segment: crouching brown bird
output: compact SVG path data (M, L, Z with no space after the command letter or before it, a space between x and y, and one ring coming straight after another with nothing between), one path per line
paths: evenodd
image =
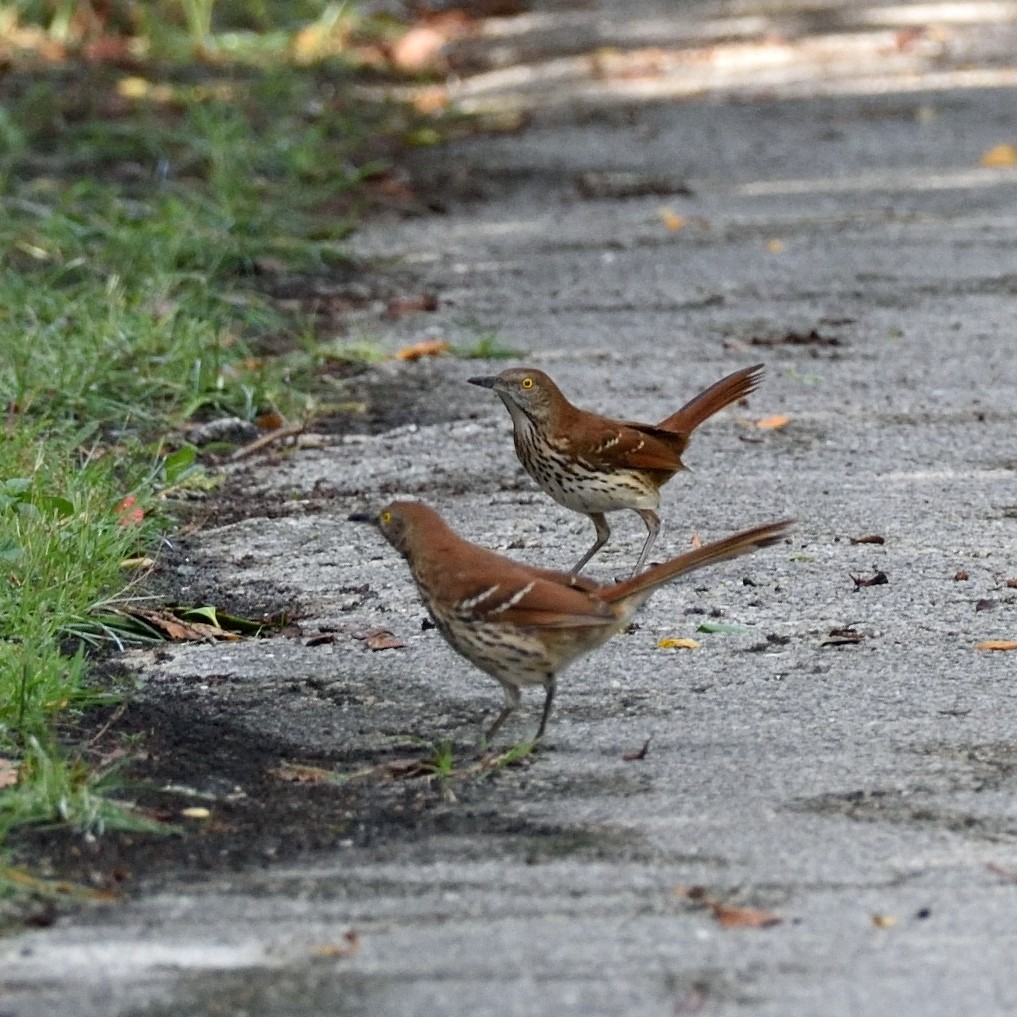
M710 416L755 390L764 370L762 363L727 375L656 425L614 420L581 409L569 402L549 376L535 368L514 368L492 377L472 377L469 383L494 390L512 416L515 451L525 470L547 494L564 507L588 515L596 529L595 542L572 569L577 574L609 539L611 532L604 513L628 508L638 513L647 528L647 536L632 575L640 571L659 532L660 487L685 467L681 459L693 431Z
M769 523L699 547L622 582L603 586L573 574L528 566L468 542L453 531L436 512L421 502L392 502L377 517L382 533L407 561L423 601L433 621L452 648L503 685L505 705L485 734L489 742L519 704L521 687L537 684L545 689L545 702L536 738L543 736L552 706L558 674L574 660L594 649L626 627L635 613L659 587L684 573L770 545L784 536L792 521Z

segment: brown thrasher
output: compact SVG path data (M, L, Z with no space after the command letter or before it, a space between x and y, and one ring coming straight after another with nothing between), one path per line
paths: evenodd
M659 587L684 573L770 545L784 536L792 521L769 523L702 546L619 583L604 586L570 573L532 567L473 544L456 534L433 509L422 503L394 501L382 510L377 520L386 539L406 558L423 601L433 621L452 648L503 685L506 704L484 735L489 742L519 703L521 686L542 685L546 693L537 739L543 735L552 704L557 675L575 659L592 650L626 627L634 614Z
M657 425L621 421L603 417L573 406L546 373L533 368L509 369L496 376L469 378L471 384L493 389L511 413L516 454L527 473L560 505L589 516L596 529L595 542L571 570L577 574L609 539L611 532L604 513L631 508L642 518L648 533L632 575L640 571L659 532L660 487L685 467L681 458L696 427L726 406L754 391L762 377L763 365L759 364L730 374L705 390Z

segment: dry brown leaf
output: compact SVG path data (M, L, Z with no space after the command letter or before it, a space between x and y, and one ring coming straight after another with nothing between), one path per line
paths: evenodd
M20 764L10 759L0 757L0 788L15 786L18 782L20 773Z
M368 648L374 651L389 649L403 648L406 644L395 637L393 633L384 629L377 629L366 632L354 634L354 638L363 641Z
M306 784L316 784L330 781L335 778L335 773L330 770L305 764L298 764L283 762L279 766L271 768L267 771L268 775L287 782Z
M888 584L888 578L884 572L878 570L870 577L862 577L849 574L855 585L855 590L865 587L869 587Z
M233 641L240 641L240 635L203 622L185 622L167 610L150 610L138 608L126 608L125 613L138 618L159 632L169 641L199 641L210 639Z
M978 643L975 648L982 651L1010 651L1017 650L1017 641L1007 640L988 640Z
M312 952L314 956L326 958L342 958L354 955L359 950L359 937L357 932L351 930L344 934L344 944L328 943L322 944L314 948Z
M396 359L406 361L412 361L427 357L439 356L447 352L450 348L450 344L442 340L425 340L399 350L395 355Z
M263 431L272 431L284 427L286 423L285 419L276 409L270 409L256 417L255 423L258 428Z
M958 570L953 577L954 581L966 581L969 579L969 575L966 571L962 570Z
M782 923L784 919L772 912L750 907L736 906L717 901L707 901L708 905L719 924L725 928L763 928L772 926Z
M984 167L991 168L1001 168L1017 166L1017 146L1008 143L998 145L984 152L979 163Z
M646 757L653 736L647 738L641 748L637 750L623 754L622 760L627 762L634 761L643 761Z
M1005 586L1012 589L1017 587L1017 579L1012 578L1005 581Z
M388 320L394 320L407 315L420 312L432 312L438 309L438 301L437 296L431 293L425 293L419 296L395 298L390 301L381 316ZM400 359L416 359L414 358L400 357Z
M856 537L849 537L852 544L872 544L881 545L885 544L885 539L882 535L874 534L866 534Z
M786 415L778 414L758 420L755 425L757 429L764 430L775 430L783 428L790 423L791 417Z

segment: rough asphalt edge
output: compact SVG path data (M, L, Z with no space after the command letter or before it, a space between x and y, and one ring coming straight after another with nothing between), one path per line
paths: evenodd
M893 1004L906 1013L1009 1012L1012 888L987 863L1013 869L1013 723L1007 657L973 652L976 641L1012 632L1013 502L1013 178L945 200L902 171L875 215L871 193L828 198L820 216L791 199L747 197L732 158L728 177L689 168L711 235L661 238L656 201L539 207L520 231L520 206L486 213L518 228L477 241L465 216L437 245L424 224L393 232L392 246L442 251L431 272L477 313L504 320L508 339L568 381L576 400L640 419L670 409L678 382L684 394L760 353L749 341L817 327L842 345L768 350L769 383L743 417L788 413L788 428L758 435L728 417L703 430L690 476L670 491L669 548L688 540L687 516L707 536L792 510L804 519L792 553L733 565L651 604L639 631L566 677L554 729L555 752L444 807L450 830L419 843L343 849L338 860L194 882L4 944L5 1008L52 1006L54 1012L129 1012L140 1000L193 998L193 1013L225 1006L228 1012L320 1012L341 996L346 1012L408 1013L443 1006L471 1012L666 1012L703 1003L717 1013L848 1013ZM404 575L368 531L344 523L347 508L397 493L429 497L478 541L565 564L588 529L533 495L515 471L498 407L475 420L403 431L292 457L259 478L265 489L294 493L293 512L272 524L254 518L208 535L189 567L235 585L249 579L302 593L307 627L383 624L407 640L409 653L369 654L351 637L319 649L298 642L192 649L148 666L146 696L218 712L225 727L317 759L381 752L384 736L447 734L464 747L498 692L452 660L431 633L417 633L420 613ZM891 129L915 122L918 101L801 103L793 129L843 168L889 163L949 170L995 142L1009 119L989 94L941 95L933 135ZM694 882L798 920L760 933L726 933L671 892ZM723 611L749 630L697 654L662 655L656 637L689 632L689 608ZM761 107L676 108L683 137L746 138ZM686 359L674 379L661 377L657 337L676 330ZM621 523L602 575L634 552L639 528ZM316 487L334 486L335 511L304 517L299 509ZM548 157L551 138L536 131L517 141L517 159ZM859 645L819 649L822 636L849 625L864 634ZM506 816L529 820L537 839L492 835ZM817 145L829 122L845 123L847 154ZM879 568L891 582L855 593L847 576ZM653 731L650 753L637 768L619 758ZM767 258L761 247L779 231L789 258ZM358 953L338 957L348 928L361 932ZM886 545L852 545L847 537L879 531ZM453 464L440 450L449 439L461 450ZM413 368L467 373L468 364ZM661 267L663 244L681 266Z

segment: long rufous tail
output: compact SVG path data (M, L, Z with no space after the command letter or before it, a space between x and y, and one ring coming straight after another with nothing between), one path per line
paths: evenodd
M633 577L609 587L601 588L594 594L609 603L619 602L632 595L650 591L683 574L726 559L734 558L770 545L780 540L793 524L795 520L784 520L755 527L702 546L661 564L654 565Z
M746 396L756 389L763 375L764 365L758 364L733 373L723 378L696 396L677 411L657 425L661 429L688 434L711 416L730 404Z

